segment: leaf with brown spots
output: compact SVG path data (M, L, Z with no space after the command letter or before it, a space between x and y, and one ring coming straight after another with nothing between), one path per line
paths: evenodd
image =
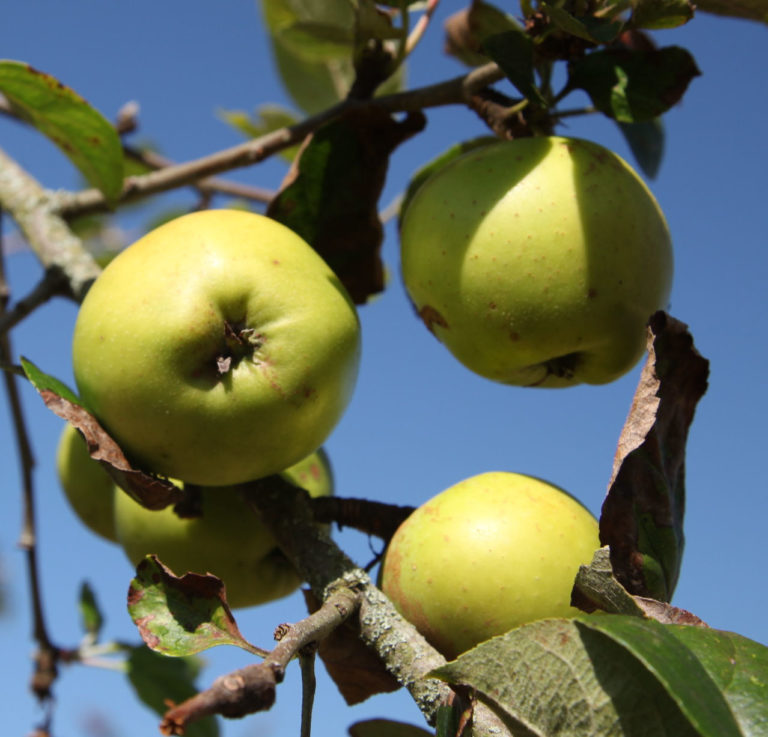
M403 141L423 129L426 118L420 113L409 114L403 121L397 122L386 112L376 107L352 112L323 126L305 140L280 190L268 207L267 214L286 225L305 239L326 261L343 283L355 303L361 304L384 288L384 272L380 258L383 230L378 214L377 205L385 180L390 154Z
M0 91L5 97L16 115L29 123L55 143L79 170L91 185L99 189L109 203L116 203L122 191L124 165L122 147L117 131L111 123L74 91L51 76L35 69L29 65L18 61L2 60L0 64Z
M608 493L603 505L600 523L600 543L610 546L612 567L616 577L629 593L669 602L678 579L684 542L683 521L685 502L685 446L697 403L707 389L709 362L696 351L686 325L662 312L657 312L650 320L648 335L648 355L627 421L620 436Z
M264 656L267 652L248 643L241 634L227 604L224 583L212 574L187 573L179 578L153 555L148 555L138 565L128 593L128 611L143 640L151 649L166 655L191 655L217 645L235 645L252 653Z
M359 636L359 627L356 621L348 619L318 643L318 653L323 662L328 673L334 682L348 705L357 704L376 694L393 692L400 688L394 677L389 673L376 653L365 645ZM319 603L310 590L303 590L305 601L310 614L318 610Z
M184 492L173 484L133 468L120 448L72 390L56 378L46 374L30 361L22 357L21 363L27 377L40 394L47 407L57 415L71 424L83 435L92 458L100 463L119 486L144 507L155 510L162 509L184 499Z

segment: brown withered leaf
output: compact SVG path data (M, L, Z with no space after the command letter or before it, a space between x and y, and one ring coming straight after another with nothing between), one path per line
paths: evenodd
M645 597L635 596L634 599L638 605L643 611L648 618L654 619L664 624L676 624L697 626L704 627L709 627L703 620L694 614L684 609L670 605L670 604Z
M686 325L662 312L657 312L650 319L648 331L648 355L630 411L619 441L608 493L604 502L600 522L601 544L610 546L612 567L616 578L632 594L669 602L678 578L684 541L683 522L685 503L685 450L688 433L699 400L707 389L709 362L698 353Z
M286 225L303 238L323 257L344 285L355 303L361 304L384 288L384 271L380 258L383 230L378 214L378 201L384 185L390 154L402 142L424 128L425 118L422 113L410 113L400 122L380 108L369 107L361 110L353 110L323 126L305 139L280 189L268 207L266 214Z
M388 672L379 658L359 637L359 627L356 619L348 619L318 644L318 653L323 662L328 673L334 682L348 705L357 704L376 694L393 692L401 687L392 675ZM310 590L303 590L305 601L310 615L320 607L318 602Z
M40 389L40 394L47 407L78 429L86 441L91 457L100 462L116 483L142 506L154 510L162 509L183 499L184 495L183 491L171 483L154 477L132 467L119 446L100 424L96 418L84 408L50 389Z

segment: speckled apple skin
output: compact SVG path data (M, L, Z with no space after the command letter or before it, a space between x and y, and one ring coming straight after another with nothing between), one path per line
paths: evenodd
M181 519L170 506L157 512L144 508L119 489L114 489L114 526L117 538L130 562L136 566L147 554L154 554L178 576L188 572L215 574L225 583L229 607L241 609L285 597L299 586L300 580L294 568L277 547L277 543L258 515L245 501L235 486L223 488L201 488L202 517ZM322 448L280 474L305 489L314 497L333 495L333 476L327 456Z
M662 210L642 180L621 157L592 142L560 137L538 137L495 143L460 156L432 176L415 194L404 215L401 231L402 274L409 296L427 326L466 367L487 378L512 385L562 387L580 383L601 384L614 380L632 368L645 350L645 326L652 313L667 306L672 281L673 257L669 232Z
M315 251L287 227L261 215L233 210L209 210L182 216L152 231L116 257L92 286L80 309L73 340L74 375L81 396L130 458L143 470L207 486L238 483L276 473L300 460L321 446L342 415L354 387L359 361L359 326L356 310L336 276ZM258 346L251 358L233 362L230 371L219 375L217 359L227 351L225 322L252 329Z
M507 472L489 472L465 480L442 492L417 509L397 530L387 549L381 572L381 588L401 613L445 656L451 659L479 643L528 622L548 617L571 616L577 612L570 605L571 590L580 564L588 564L599 545L598 522L586 508L561 489L533 477Z

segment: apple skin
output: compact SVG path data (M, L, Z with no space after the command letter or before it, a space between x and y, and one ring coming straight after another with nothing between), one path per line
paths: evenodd
M647 320L654 312L667 306L673 273L672 247L666 221L654 197L634 170L614 153L590 141L558 137L536 137L494 143L461 155L436 172L417 190L404 213L401 228L402 273L409 296L426 325L463 365L486 378L510 385L556 387L611 382L632 368L644 352Z
M57 472L60 484L71 507L82 523L92 531L106 540L117 543L114 521L114 482L99 462L92 459L85 441L81 434L68 422L62 431L57 448L56 458Z
M226 486L280 472L320 447L343 414L355 384L359 360L359 325L356 310L339 280L318 254L295 233L268 217L236 210L207 210L180 217L152 231L117 256L94 283L81 306L73 337L74 375L81 397L138 468L204 486Z
M235 485L228 487L199 487L202 515L194 518L180 518L171 507L158 511L147 510L126 494L115 488L114 516L117 538L130 562L135 566L148 554L154 554L178 576L190 571L217 575L225 584L230 608L250 607L287 596L299 586L300 580L295 570L279 549L274 538L261 521L257 513L247 504ZM330 464L322 448L282 473L287 480L306 489L314 497L333 495L333 479Z
M467 479L440 493L411 514L398 529L389 544L381 567L380 586L396 607L442 654L451 659L481 642L531 621L551 617L566 617L577 613L570 605L571 592L578 567L591 561L594 551L600 547L597 519L579 502L559 488L533 477L507 472L488 472Z

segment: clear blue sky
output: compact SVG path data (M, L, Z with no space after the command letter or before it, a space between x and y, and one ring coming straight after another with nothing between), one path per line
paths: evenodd
M675 602L716 626L768 643L765 530L768 498L764 465L768 334L765 305L768 258L766 192L768 107L761 74L768 66L766 27L699 14L686 28L657 34L657 41L689 48L703 73L692 84L682 103L666 116L667 150L659 175L650 185L667 215L675 245L676 271L670 312L690 325L699 350L711 361L710 389L699 408L690 436L687 469L687 548ZM399 281L396 240L390 232L383 251L391 277L387 293L361 310L365 357L352 405L328 443L338 482L337 494L417 505L458 480L487 470L512 470L540 476L568 489L598 514L608 481L615 444L634 392L638 371L608 386L541 391L504 387L476 377L456 363L413 316ZM3 2L0 53L56 75L111 118L128 99L140 102L141 138L152 139L167 156L182 162L241 141L216 115L218 108L252 109L265 101L289 104L277 82L258 8L251 0L231 0L225 3L136 0L129 4L80 0ZM63 501L54 476L53 457L61 423L26 386L23 397L35 444L43 596L55 642L73 646L79 637L76 597L81 579L91 581L107 615L106 636L123 639L137 638L123 606L131 569L119 550L84 532ZM16 548L20 522L19 481L5 398L0 399L0 563L10 606L0 618L4 733L17 736L30 732L39 715L27 690L32 645L23 558ZM55 735L156 735L157 717L136 702L120 675L78 666L64 669L57 684ZM71 384L69 347L76 310L71 303L55 301L13 331L14 348ZM485 131L472 112L456 108L430 112L427 131L395 154L382 204L388 203L403 187L410 172L451 143ZM77 186L77 175L56 149L35 133L0 118L0 144L50 188ZM348 711L323 673L316 706L317 734L343 734L351 721L383 715L419 722L420 716L406 695L383 696ZM224 735L296 735L298 728L297 674L293 668L272 712L224 725ZM460 64L441 55L441 21L462 4L444 1L430 34L409 65L412 87L460 74ZM241 630L253 641L267 647L275 624L304 616L300 596L237 614ZM560 132L594 139L632 160L622 139L609 120L574 119ZM40 271L28 252L8 256L11 285L17 298L35 283ZM229 174L232 179L273 188L285 172L278 160ZM219 648L206 655L211 663L199 683L246 663L249 657L232 648ZM190 205L193 194L182 191L121 218L122 227L137 229L168 202ZM336 538L362 564L371 557L367 538L347 531ZM101 716L110 724L108 733L87 727Z

